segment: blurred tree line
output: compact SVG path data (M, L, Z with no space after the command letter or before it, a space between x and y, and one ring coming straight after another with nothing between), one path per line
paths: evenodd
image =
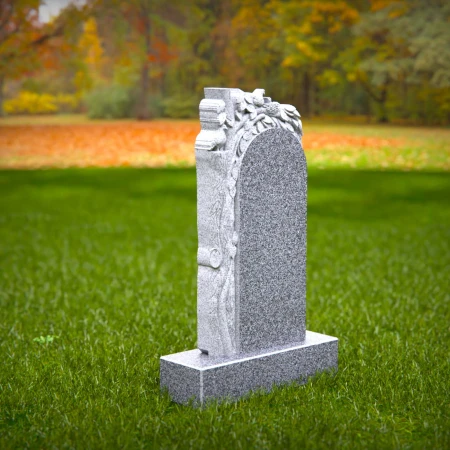
M225 86L251 90L261 86L277 101L294 104L304 116L325 115L363 115L384 122L394 119L403 119L423 123L450 124L450 2L443 0L211 0L92 0L65 8L47 24L38 21L39 0L0 0L0 103L7 112L49 112L85 109L91 117L134 117L145 119L156 117L196 117L204 86Z

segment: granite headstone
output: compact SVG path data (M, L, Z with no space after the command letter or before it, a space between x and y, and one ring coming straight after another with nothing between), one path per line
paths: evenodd
M264 90L258 88L251 94L237 89L205 88L205 98L200 104L200 118L202 129L196 140L198 235L198 287L197 304L198 326L198 349L161 357L161 388L166 389L175 402L202 404L209 399L238 398L255 389L270 390L273 385L297 381L301 382L318 372L337 368L338 339L306 330L306 248L307 172L306 161L301 144L302 129L299 114L293 106L279 104L264 96Z

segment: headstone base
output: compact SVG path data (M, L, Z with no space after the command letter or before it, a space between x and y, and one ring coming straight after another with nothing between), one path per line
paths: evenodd
M337 369L338 359L338 338L307 331L305 341L302 345L293 346L272 351L230 358L213 358L196 350L187 351L161 357L160 364L160 381L162 389L167 389L171 397L175 402L185 404L192 400L194 404L199 405L203 404L210 399L237 399L251 391L259 389L270 390L273 385L280 385L295 381L305 383L307 378L319 372L327 370Z

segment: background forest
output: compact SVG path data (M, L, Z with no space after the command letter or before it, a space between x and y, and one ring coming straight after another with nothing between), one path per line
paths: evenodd
M444 0L238 0L171 0L91 0L69 4L47 23L40 19L39 8L44 2L37 0L0 0L0 101L2 114L85 112L92 118L113 118L196 117L204 86L238 87L247 91L262 86L268 95L281 102L294 104L304 117L319 116L366 116L368 120L439 124L450 124L450 3Z

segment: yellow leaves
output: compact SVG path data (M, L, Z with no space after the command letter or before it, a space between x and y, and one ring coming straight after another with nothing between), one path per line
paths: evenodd
M98 33L97 24L94 18L90 17L84 24L84 29L82 34L78 43L79 51L82 60L85 65L85 70L78 71L75 77L75 83L78 89L82 91L88 90L102 79L102 71L104 64L103 50Z
M296 57L291 55L285 58L282 63L282 66L287 68L288 67L296 67L300 64L298 64L299 59Z
M16 98L4 101L4 109L6 113L11 114L26 113L30 114L49 113L56 112L58 108L57 107L53 96L46 94L38 94L22 90Z
M91 78L87 70L78 70L75 75L74 78L74 84L79 94L82 95L88 91L93 87L93 83Z
M335 23L329 26L329 30L328 30L330 34L334 34L338 32L343 28L343 24L340 22L336 21Z
M397 7L389 12L389 18L394 19L402 16L408 12L408 5L400 3L395 5L397 6Z
M326 86L332 86L338 84L341 80L341 78L338 72L334 70L328 69L324 70L321 74L317 76L317 79L320 85L325 87Z
M311 1L307 2L310 9L310 13L305 20L318 25L325 25L327 28L329 33L333 34L341 30L343 26L355 23L359 17L359 12L344 1Z
M299 40L295 41L292 39L291 43L294 44L295 48L297 52L293 53L285 58L282 64L285 67L299 67L301 64L306 62L307 60L317 62L323 60L327 57L327 54L322 48L323 39L319 36L315 36L307 40Z
M99 66L103 55L103 51L98 33L97 24L94 18L90 17L84 24L84 31L80 39L79 44L83 53L85 54L85 63L95 66Z
M320 59L317 54L314 50L308 43L300 41L299 40L296 44L296 46L297 50L304 54L306 56L310 59L317 61Z
M372 0L370 1L371 7L371 11L375 12L386 8L392 5L398 5L401 3L405 3L400 0Z
M303 24L302 23L298 29L298 32L302 34L308 35L313 34L313 27L311 22L309 21L305 21Z
M55 96L48 94L39 94L27 91L21 91L17 97L4 102L4 109L7 114L39 114L52 113L67 109L71 110L75 109L78 103L76 96L67 94L59 94Z
M281 2L272 0L271 4L274 19L280 29L280 33L285 44L284 51L286 56L283 62L283 67L295 67L328 60L332 53L336 51L334 40L339 39L329 36L339 33L347 26L357 21L359 17L358 11L345 1L318 0L289 0Z

